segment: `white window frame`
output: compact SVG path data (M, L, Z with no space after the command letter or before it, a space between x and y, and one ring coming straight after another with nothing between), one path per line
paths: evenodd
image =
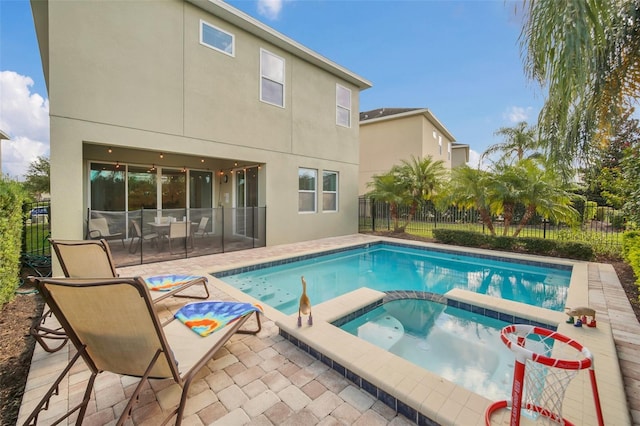
M260 51L260 101L265 103L283 108L285 108L286 88L285 84L286 78L286 63L285 59L265 49L261 48ZM271 56L282 61L282 81L277 81L271 78L264 75L263 70L263 53ZM263 79L264 79L282 86L282 105L272 102L263 98L263 83L262 85Z
M448 160L451 160L451 148L452 150L451 142L448 142Z
M228 32L214 25L203 20L200 20L200 44L229 56L235 57L235 38L234 34ZM204 33L203 29L205 25L216 31L218 31L231 37L231 53L218 47L205 42L203 37Z
M323 194L322 201L322 206L323 212L337 212L339 207L338 203L339 197L338 198L339 180L339 173L336 171L327 170L323 170L323 185L322 190ZM324 189L324 182L325 176L330 174L335 175L335 182L336 186L334 191L328 191ZM335 194L335 209L325 209L324 200L324 194Z
M438 137L439 151L439 155L442 156L442 136L440 136Z
M298 167L298 175L299 179L302 171L312 172L314 176L314 189L312 190L300 189L300 183L298 190L299 195L309 193L313 194L313 210L300 210L300 204L298 207L298 214L312 214L317 213L318 205L317 199L318 185L318 170L316 169L302 167Z
M352 98L352 91L348 88L339 84L336 84L336 124L343 127L351 128L351 124ZM349 105L341 105L339 98L339 90L344 90L348 92L349 96ZM339 121L340 116L339 112L347 110L348 123L343 123Z

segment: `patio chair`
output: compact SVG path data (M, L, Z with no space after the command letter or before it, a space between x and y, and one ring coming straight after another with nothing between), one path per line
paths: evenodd
M143 234L141 230L140 226L136 220L130 220L130 231L132 235L129 247L129 252L135 254L139 246L141 247L144 241L151 241L153 245L157 245L157 241L159 237L159 233L149 233Z
M224 305L224 316L218 316L220 310L209 310L208 314L216 318L223 318L218 327L212 326L211 334L203 337L181 320L172 319L163 324L158 317L147 285L141 277L91 280L83 279L69 279L37 278L36 283L46 302L59 320L77 351L26 420L25 424L36 424L41 410L48 408L50 398L58 393L58 388L78 359L82 358L91 373L81 403L72 407L53 424L63 421L77 411L78 416L74 424L82 424L97 375L105 371L117 374L141 378L116 424L121 425L130 417L133 406L143 390L149 387L148 379L171 379L182 388L180 403L166 416L163 425L175 416L175 425L181 424L190 386L200 371L242 326L253 312L259 313L259 308L247 303L227 302L217 302ZM179 311L175 317L180 318Z
M51 246L56 254L65 277L80 278L112 278L118 276L107 240L56 240L50 239ZM147 278L145 282L151 291L153 302L157 303L169 297L181 297L199 299L208 299L210 295L207 285L207 279L202 276L168 275L161 275ZM55 352L61 349L67 341L67 337L62 329L48 327L45 322L53 313L48 309L31 328L30 333L43 348L46 352ZM203 285L204 295L186 294L179 294L185 290L197 284ZM55 346L50 341L59 341Z
M190 221L184 221L180 222L171 222L169 226L169 232L167 236L169 244L169 249L171 254L174 254L173 246L177 243L173 240L184 240L184 244L180 246L186 249L189 244L191 249L193 249L193 235Z
M124 236L121 232L116 233L112 233L109 228L109 226L106 217L100 217L96 218L90 218L88 222L88 237L91 239L98 239L113 240L120 239L124 248L125 246L124 240Z
M209 234L207 230L206 229L209 219L209 217L205 216L201 218L201 219L197 229L194 233L194 236L199 237L204 237L208 235Z

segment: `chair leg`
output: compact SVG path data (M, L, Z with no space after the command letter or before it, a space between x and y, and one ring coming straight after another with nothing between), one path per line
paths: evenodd
M83 346L76 354L67 365L29 416L25 422L24 425L36 425L38 416L41 411L49 409L49 402L52 396L59 394L59 385L72 368L75 363L87 349ZM91 394L97 373L98 372L92 372L85 390L84 397L80 404L71 409L52 424L57 424L70 416L75 412L79 410L78 418L76 424L80 425L82 423Z
M255 312L257 324L257 329L253 330L245 330L241 329L236 332L236 333L241 334L249 334L254 335L260 332L261 330L261 322L259 312Z
M133 406L133 404L138 401L138 397L148 379L150 373L158 358L162 352L161 350L158 350L152 359L140 380L116 424L116 426L122 426L126 420L130 417Z
M33 336L46 352L51 353L59 351L68 342L68 338L62 327L55 329L49 328L43 325L47 318L53 315L50 310L43 314L35 325L31 326L30 331L30 335ZM56 346L50 346L45 340L63 341Z

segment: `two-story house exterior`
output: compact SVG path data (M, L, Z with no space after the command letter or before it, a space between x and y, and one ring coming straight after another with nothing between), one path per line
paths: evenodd
M468 162L469 158L469 145L457 143L454 137L429 109L423 108L383 108L360 113L360 164L358 188L359 195L363 195L371 189L367 186L374 175L379 175L387 172L395 165L400 165L402 160L410 161L411 157L422 158L430 155L434 161L442 160L446 169L450 169Z
M173 0L158 2L62 1L32 0L32 8L50 101L52 233L57 239L79 239L86 236L87 211L120 214L120 231L126 232L127 214L142 209L201 209L232 208L235 233L248 233L242 225L244 207L266 207L266 246L357 232L357 183L359 152L359 91L371 87L368 81L223 2L212 0Z

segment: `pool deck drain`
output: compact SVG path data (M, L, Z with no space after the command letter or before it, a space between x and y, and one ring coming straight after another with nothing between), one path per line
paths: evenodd
M257 336L236 336L217 355L217 359L209 365L204 379L193 385L183 424L311 424L402 425L410 422L330 368L280 337L276 321L290 322L288 317L267 308L264 330ZM611 338L591 341L590 330L578 330L582 335L576 339L591 349L599 345L617 356L612 357L622 372L624 387L601 383L600 377L610 374L620 376L619 371L603 371L598 368L611 364L596 358L596 367L605 414L607 424L640 424L640 327L611 265L588 263L584 275L584 294L576 295L576 303L586 302L598 312L598 336L603 336L599 328L610 324ZM376 241L380 238L362 234L348 236L144 265L117 269L121 276L141 275L148 276L166 273L203 273L264 260ZM84 425L114 424L126 402L126 397L138 380L106 373L98 377ZM39 398L68 360L70 351L68 346L56 354L47 354L37 345L32 362L18 422L22 423ZM176 396L165 381L156 381L143 394L128 424L157 424ZM80 396L88 378L86 368L77 367L63 384L48 410L40 414L40 424L48 424ZM464 422L458 402L453 394L449 400L441 401L442 424L484 424L484 419L475 416L472 423ZM211 277L208 285L214 293L212 298L236 300L239 296ZM160 313L161 317L169 316L179 305L167 301ZM624 405L625 393L631 415L624 411L612 414L611 408ZM482 411L485 407L465 408L467 416ZM581 424L593 424L588 419ZM580 341L582 336L590 341ZM314 306L314 321L317 314Z

